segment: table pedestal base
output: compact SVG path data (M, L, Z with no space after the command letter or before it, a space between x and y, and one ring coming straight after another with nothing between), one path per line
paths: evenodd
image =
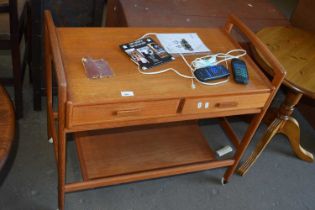
M270 124L266 132L250 156L237 171L238 175L242 175L246 174L250 167L252 166L274 136L278 133L284 134L288 139L295 154L301 159L310 162L312 162L314 159L312 154L304 149L300 144L300 130L298 122L294 118L290 116L292 113L296 104L297 104L302 96L302 94L291 91L287 95L285 101L281 106L279 110L278 114ZM268 119L268 115L266 118Z

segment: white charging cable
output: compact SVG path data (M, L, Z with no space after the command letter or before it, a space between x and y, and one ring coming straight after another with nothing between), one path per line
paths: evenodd
M235 58L239 58L246 55L246 51L243 49L235 49L231 50L226 53L222 53L212 54L201 57L198 58L193 61L191 65L192 65L194 69L201 68L208 66L214 66L227 61ZM233 53L238 53L237 55L233 55Z
M154 35L155 36L159 34L160 33L147 33L145 34L136 40L139 40L151 35Z
M246 51L242 49L235 49L231 50L226 53L222 53L212 54L197 58L191 62L191 65L182 54L179 54L191 71L192 75L191 76L180 73L179 71L173 68L169 68L157 71L144 71L142 70L137 62L131 59L132 61L138 65L138 71L142 74L149 75L153 75L163 73L170 71L172 71L183 78L192 79L192 89L196 88L194 81L195 80L201 84L210 86L217 85L225 83L230 80L228 76L225 80L224 80L217 82L203 82L199 80L195 77L194 72L196 69L205 67L210 66L214 66L219 64L223 62L225 62L227 69L228 67L227 61L232 59L235 58L239 58L246 55ZM151 35L155 35L155 36L159 33L148 33L137 39L139 40ZM234 55L232 54L238 53L240 54Z

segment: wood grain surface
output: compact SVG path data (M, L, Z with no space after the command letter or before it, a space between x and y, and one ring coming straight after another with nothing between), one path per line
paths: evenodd
M3 87L0 84L0 171L3 166L9 154L14 136L15 130L15 117L13 108L12 103L9 97Z
M315 33L307 32L298 28L292 27L268 27L258 32L257 35L268 47L272 53L276 56L279 61L284 67L287 73L284 81L287 86L300 92L314 99L315 97L315 73L314 69L315 63ZM270 69L267 63L266 70Z
M142 127L136 127L121 129L95 131L76 134L76 142L78 145L81 168L83 175L86 179L92 179L117 175L127 174L184 165L209 161L213 161L215 157L202 135L196 122L191 123L169 124Z
M267 26L284 25L288 25L288 20L274 7L272 3L266 0L253 0L249 1L237 0L232 1L228 0L172 0L168 1L160 0L149 1L143 0L109 0L108 15L109 21L108 26L155 27L215 27L222 26L229 14L233 14L237 16L253 30L256 31Z
M153 32L168 33L194 32L198 34L202 40L213 53L222 52L226 52L232 49L240 48L240 46L235 42L221 29L191 28L115 28L57 28L63 64L67 80L68 91L67 89L68 99L74 104L83 104L87 102L90 104L121 102L125 102L144 100L178 98L208 96L217 96L239 94L247 94L263 92L268 92L271 86L248 55L244 57L249 73L250 81L246 86L235 83L232 78L225 85L207 86L196 83L196 89L191 89L191 80L180 77L172 72L155 75L144 75L139 73L135 64L120 50L119 45L130 42L151 31ZM81 60L83 56L90 56L93 58L102 58L108 62L114 73L113 77L96 80L87 79ZM176 60L152 69L152 71L156 71L172 67L185 74L191 75L190 70L181 58L177 56ZM122 97L120 92L126 90L135 92L133 97ZM189 62L201 55L194 55L186 57ZM153 39L157 40L153 35Z
M298 3L298 4L292 16L290 22L295 26L305 30L315 32L315 12L314 14L315 6L315 1L313 0L299 0Z

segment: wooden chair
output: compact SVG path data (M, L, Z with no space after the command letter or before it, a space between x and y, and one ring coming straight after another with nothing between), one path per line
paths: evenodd
M300 146L300 129L298 123L291 115L295 107L303 95L310 98L315 99L315 12L315 1L311 0L300 0L291 19L292 26L286 27L274 27L264 28L256 34L267 46L284 67L287 73L283 83L288 89L285 100L276 113L269 112L269 127L251 155L239 169L238 172L241 175L245 174L254 163L271 140L277 133L281 133L287 136L296 155L301 159L310 162L314 161L313 155ZM253 49L255 59L268 73L272 73L270 66L256 49Z
M14 138L15 130L15 120L13 106L6 92L2 86L0 84L0 134L1 132L0 139L0 171L3 169L10 153ZM0 175L0 184L2 183L3 175L7 173L7 170L3 170Z
M25 0L0 0L0 50L11 50L12 67L13 73L13 78L1 78L0 81L5 85L14 85L15 94L14 103L15 101L16 117L21 118L23 114L23 110L22 87L23 79L26 66L28 64L30 70L31 54L31 15L29 3ZM25 42L25 51L23 59L21 57L21 48L20 44L24 34Z

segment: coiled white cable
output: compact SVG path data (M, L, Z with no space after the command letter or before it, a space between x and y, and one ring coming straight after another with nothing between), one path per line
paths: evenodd
M193 60L191 65L196 69L198 65L197 66L198 62L207 60L211 60L211 65L217 65L223 62L225 62L234 58L239 58L246 55L246 51L243 49L234 49L232 50L231 50L226 53L222 53L212 54L197 58L194 61ZM236 52L240 54L234 55L232 55L232 53L236 53ZM216 61L213 61L214 60Z
M216 61L211 63L212 67L213 66L217 65L223 62L225 62L227 69L228 67L227 61L232 59L234 58L238 58L242 57L246 55L246 51L243 49L235 49L231 50L226 53L222 53L212 54L197 58L191 62L191 65L182 54L179 54L191 71L192 75L193 76L186 75L181 73L177 70L173 68L169 68L157 71L142 71L138 63L131 59L132 61L138 65L138 70L141 74L150 75L158 74L163 73L170 71L172 71L183 78L192 79L192 89L195 89L196 87L194 80L204 85L212 86L221 84L225 83L230 80L228 76L225 80L224 80L217 82L203 82L199 80L195 77L194 72L196 69L198 61L200 61L210 59L215 60L213 59L214 57ZM148 33L137 39L139 40L151 35L155 35L155 36L159 33ZM233 55L233 53L235 53L237 52L241 54Z

